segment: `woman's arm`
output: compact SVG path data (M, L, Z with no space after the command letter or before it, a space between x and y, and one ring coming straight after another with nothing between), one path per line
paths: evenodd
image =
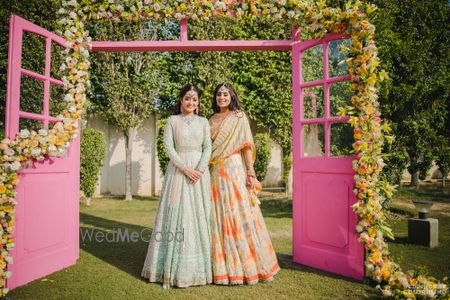
M174 129L172 123L172 118L169 117L166 123L164 130L164 144L166 152L168 155L172 163L183 172L185 171L186 167L183 161L178 154L175 148L173 131Z
M248 141L252 143L253 145L250 147L246 147L242 150L242 154L244 161L247 173L246 180L246 186L253 189L256 183L256 175L253 164L254 164L254 154L253 152L254 150L253 138L249 121L246 115L245 114L243 118L245 130L248 134Z
M201 176L200 172L186 166L183 161L178 154L175 148L174 141L173 132L174 130L171 117L167 121L164 131L164 145L167 153L172 163L182 172L189 178L191 183L197 181Z
M211 155L211 147L212 149L211 142L211 138L210 127L208 122L206 119L204 120L203 131L202 156L196 168L196 170L197 170L203 173L207 168Z
M256 176L253 165L253 149L250 147L245 147L242 151L243 156L245 165L247 171L246 182L246 186L252 189L255 187L256 181Z
M253 165L253 149L250 147L246 147L241 151L243 151L243 155L246 169L247 171L247 175L255 176L255 173Z

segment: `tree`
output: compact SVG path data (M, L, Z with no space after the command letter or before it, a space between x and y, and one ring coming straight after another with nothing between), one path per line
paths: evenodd
M391 121L397 140L387 160L387 171L391 168L398 168L404 164L399 158L406 152L408 161L408 171L412 174L411 185L418 186L419 178L424 179L439 148L448 145L449 130L444 124L449 124L448 117L450 76L448 72L450 60L450 45L448 32L450 28L450 9L447 2L443 0L429 1L413 0L408 2L400 1L376 0L375 4L380 8L374 21L377 31L376 39L383 68L387 69L390 75L390 81L381 87L379 99L384 117ZM447 139L446 143L441 143L442 138Z
M271 141L269 135L266 133L261 134L260 132L259 134L255 134L254 139L255 146L257 151L257 155L255 160L254 167L257 178L262 182L265 178L267 173L270 160L271 152Z
M190 81L197 85L203 92L201 103L205 116L209 117L212 113L211 107L212 95L214 87L221 82L228 81L232 82L237 88L242 106L254 124L266 129L273 140L280 144L283 150L283 162L284 170L283 179L286 183L291 165L292 138L291 54L287 51L246 51L242 52L206 52L184 53L168 53L164 68L168 75L169 81L165 86L169 88L161 93L160 111L163 117L170 113L171 109L177 102L177 93L180 86ZM240 20L226 19L216 19L189 22L189 40L252 40L291 39L291 25L287 22L280 20L276 22L262 18L246 17ZM314 48L313 51L307 51L304 56L304 75L318 79L323 77L322 55ZM338 49L344 42L331 42L331 71L340 74L347 72L346 65L338 65L339 61L344 59L345 53L339 53ZM337 111L337 107L349 101L351 97L349 93L349 85L338 84L333 86L332 100L333 108ZM352 139L351 126L332 133L339 139L334 148L340 154L348 154L347 150L341 149L343 144L352 145L348 141L349 131ZM317 113L323 114L323 100L317 108ZM318 98L323 99L323 89L317 93ZM173 35L176 36L177 30L172 28ZM312 38L303 34L302 39Z
M58 17L56 12L60 6L60 1L56 0L39 0L20 1L0 0L0 97L4 100L0 102L0 131L4 129L6 87L7 79L9 20L11 14L16 14L50 31L55 31L57 26ZM43 69L45 57L45 40L41 37L37 35L26 32L24 34L22 51L22 67L43 74ZM43 84L39 81L23 75L21 86L21 104L20 109L23 111L41 113L42 109L43 89ZM52 85L50 97L50 111L51 115L55 116L62 110L65 105L63 98L63 89ZM62 78L59 70L62 60L60 47L53 44L52 49L52 53L51 75L55 78ZM41 129L42 123L30 120L21 120L20 124L21 128L28 128Z
M126 185L125 200L132 200L131 185L131 167L133 142L138 128L150 115L154 110L154 103L157 98L160 80L160 74L157 67L158 55L154 53L135 52L131 53L102 53L94 55L92 70L93 86L92 93L93 111L103 114L107 120L118 127L125 136L126 160L126 170L125 179ZM97 40L117 39L122 40L155 40L158 36L157 31L158 27L151 21L143 21L127 23L121 23L108 20L98 23L94 29L94 35Z
M197 85L202 90L201 105L205 116L209 117L212 113L211 105L214 87L221 82L230 81L235 85L239 93L240 101L249 117L256 125L266 128L272 139L281 145L285 157L284 162L285 181L290 171L290 163L292 130L291 67L291 56L289 52L273 51L257 51L253 52L214 52L168 53L165 69L168 75L169 81L167 88L161 95L161 112L164 117L177 101L177 92L182 85L190 82ZM189 21L189 40L212 40L291 39L291 26L282 20L275 22L270 20L247 17L240 20L226 19L212 19L205 21Z
M80 146L80 188L86 199L86 205L90 206L91 198L94 193L100 170L103 164L103 160L106 153L106 144L103 132L90 128L86 128L82 130Z
M442 187L445 188L445 182L448 175L450 171L450 147L446 146L448 147L442 147L436 156L437 156L437 160L436 162L443 177L442 178Z

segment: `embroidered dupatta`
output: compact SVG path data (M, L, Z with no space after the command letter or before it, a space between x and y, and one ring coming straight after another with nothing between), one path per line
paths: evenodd
M249 147L252 149L252 163L254 163L256 156L256 150L249 122L244 112L240 111L232 111L222 122L219 126L217 134L213 135L212 153L210 163L211 166L217 165L221 168L223 168L223 162L228 158L233 155L240 153L244 148ZM260 204L260 203L256 195L262 188L261 184L257 179L256 181L254 189L248 189L250 198L252 204ZM243 168L246 168L245 163Z

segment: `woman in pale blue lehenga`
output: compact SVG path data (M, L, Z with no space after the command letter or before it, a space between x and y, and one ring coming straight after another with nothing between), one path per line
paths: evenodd
M168 288L173 286L182 287L208 284L212 282L210 218L210 177L208 166L211 153L211 147L210 130L208 120L198 115L199 93L195 86L189 85L183 88L180 94L179 113L168 118L164 131L164 145L170 160L165 176L156 217L143 269L141 275L151 282L163 282L163 288Z

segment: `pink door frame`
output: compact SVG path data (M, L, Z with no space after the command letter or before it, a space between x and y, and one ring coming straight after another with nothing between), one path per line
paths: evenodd
M49 157L42 161L33 163L31 167L19 173L20 182L17 186L16 225L14 234L15 246L11 253L14 260L13 264L8 265L8 270L12 271L13 276L7 280L6 287L12 289L76 263L79 255L79 187L80 149L79 136L71 144L67 154L63 157ZM58 119L49 115L49 102L51 85L64 86L63 81L51 77L50 73L51 65L51 47L53 42L62 47L66 47L64 39L20 17L12 15L10 20L8 68L6 107L6 120L5 125L6 137L14 139L19 131L20 119L36 120L42 123L45 130ZM45 65L43 74L22 68L22 42L24 31L41 36L45 39ZM43 114L20 111L20 105L21 96L20 89L22 76L43 82Z
M330 157L330 128L331 124L347 122L349 117L330 116L329 88L331 84L350 80L350 75L337 76L332 78L328 78L328 42L349 37L341 34L328 34L325 38L301 41L299 30L294 27L291 40L241 41L189 41L187 37L187 20L182 20L180 26L180 41L134 41L118 42L114 41L92 42L92 52L109 51L119 52L124 51L254 51L258 50L273 51L291 51L293 67L292 82L293 117L293 258L295 262L360 280L364 279L364 247L356 241L358 237L355 228L358 219L350 206L357 200L353 193L353 174L352 163L353 157ZM324 78L310 82L303 82L301 77L301 52L319 44L323 45L323 56ZM301 156L303 143L302 138L303 126L308 124L324 124L325 130L325 156L312 158ZM303 89L316 86L323 86L325 91L325 118L304 119L302 115L303 107ZM324 186L333 186L336 195L322 194ZM323 210L317 210L317 206L329 206L329 211ZM320 221L326 216L329 225L324 224ZM307 239L309 235L323 237L314 239ZM339 215L333 213L333 209L338 209ZM311 219L311 212L316 214ZM327 228L329 233L324 234Z
M309 257L302 261L301 241L300 236L306 233L301 231L300 225L304 217L301 213L302 199L300 182L296 176L309 168L308 172L322 177L324 173L353 175L351 168L351 158L331 158L329 144L329 123L344 122L347 118L325 116L326 120L320 119L305 120L301 118L303 88L321 84L325 86L331 83L350 79L349 75L331 79L325 78L316 82L301 83L301 51L318 44L347 37L337 34L329 34L325 39L301 41L298 29L293 28L291 40L217 41L189 41L187 37L187 21L183 19L180 24L180 41L93 41L91 51L96 52L111 51L115 52L144 51L292 51L293 67L293 159L294 188L293 201L293 249L294 261L299 262L328 271L346 275L353 278L363 279L360 270L363 266L363 260L358 259L364 256L363 248L358 244L354 226L356 215L352 212L346 214L349 218L348 234L351 246L356 253L356 260L359 265L356 277L353 263L341 263L335 260L336 268L329 268L328 263L317 263L317 253L308 253ZM14 138L19 129L19 118L26 118L42 121L45 129L50 123L58 120L49 115L48 105L50 84L63 85L62 81L50 77L51 41L65 47L64 39L17 16L12 15L10 25L7 105L6 126L7 137ZM70 223L66 229L74 235L64 244L73 248L76 242L76 250L71 249L67 252L66 259L49 267L40 268L36 265L36 276L25 276L20 269L14 270L16 279L8 280L8 286L12 288L58 270L75 262L79 255L78 218L79 209L78 204L79 186L79 138L72 143L67 157L47 159L44 163L35 164L34 169L22 172L22 185L17 187L19 203L28 201L25 197L25 184L34 185L26 180L27 174L51 173L51 166L57 165L54 171L58 173L75 173L61 180L72 180L72 187L65 189L76 196L69 199L69 205L77 215L76 221L71 220L72 213L68 217ZM21 68L22 34L24 30L46 37L46 58L45 71L43 75ZM44 81L44 111L43 115L20 111L20 78L23 75ZM302 125L322 123L326 124L325 158L313 159L306 159L301 155L302 147ZM17 245L25 238L21 233L21 209L20 204L16 207L18 212L16 233ZM324 66L326 77L328 72L328 58L324 50ZM16 247L14 254L20 258L20 247ZM351 268L350 272L340 272L338 268ZM345 188L354 183L346 178ZM326 110L329 111L329 101L326 100ZM302 164L308 167L301 170ZM349 259L342 255L341 259ZM25 281L20 278L24 276Z
M355 229L357 222L357 216L352 210L352 206L357 200L353 192L354 178L354 172L352 166L353 157L335 157L331 155L331 124L348 122L349 117L330 116L330 85L351 80L351 75L338 76L330 78L328 59L329 42L346 38L346 36L331 34L322 39L295 43L292 48L292 65L293 69L292 78L293 100L293 168L295 176L293 183L293 260L298 263L359 280L364 280L364 246L358 242L358 235ZM323 78L305 83L302 76L302 52L316 46L322 46L323 52ZM324 156L309 157L304 155L304 127L312 124L324 125ZM324 95L324 117L305 118L304 113L304 89L311 87L323 87Z
M59 36L40 27L16 15L12 15L10 19L9 42L6 104L7 108L5 127L6 135L10 139L14 138L19 129L19 119L24 118L42 121L45 129L48 129L49 122L56 122L58 119L49 115L50 84L55 84L61 86L65 85L62 81L51 77L50 74L51 50L51 43L53 42L65 48L65 40ZM36 34L45 37L46 41L46 47L45 70L43 75L32 71L21 68L22 52L22 40L24 31ZM20 83L22 74L44 82L43 115L20 111Z

